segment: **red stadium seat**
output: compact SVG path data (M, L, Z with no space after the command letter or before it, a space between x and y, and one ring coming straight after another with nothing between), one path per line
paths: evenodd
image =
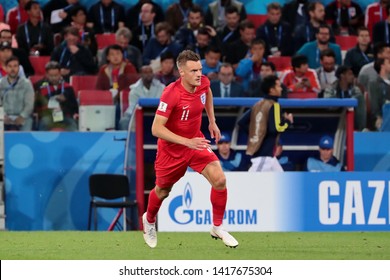
M85 75L81 76L77 75L74 75L70 77L70 85L72 86L77 97L80 90L93 90L96 88L97 76L98 75Z
M341 50L345 50L346 51L356 46L357 42L357 36L344 36L336 35L335 38L336 44L338 44L340 46Z
M80 106L99 105L113 105L113 100L111 92L108 90L80 90L79 93L79 98Z
M291 57L289 56L284 56L278 57L268 56L267 60L275 65L276 69L276 71L283 71L290 68L291 66Z
M28 77L32 84L33 85L37 82L44 78L44 75L32 75Z
M29 56L29 59L33 68L34 68L35 74L36 75L45 75L45 68L46 64L50 61L50 56Z
M102 49L110 45L116 44L115 33L104 33L102 34L96 34L95 37L97 42L98 48L98 49Z
M257 28L263 24L267 19L267 15L248 14L247 15L247 19L248 19L253 22L256 28Z
M319 97L318 96L316 92L290 92L287 94L287 98L305 99L315 98Z
M120 91L120 97L119 95L120 100L120 104L121 116L124 116L124 114L127 109L129 105L129 98L130 90L128 89L129 90L124 90Z

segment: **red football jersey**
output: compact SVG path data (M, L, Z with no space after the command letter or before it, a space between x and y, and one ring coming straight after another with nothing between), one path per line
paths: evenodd
M169 130L176 134L187 138L204 137L201 131L200 132L202 117L202 113L205 106L208 90L209 92L210 83L209 79L203 75L201 79L201 85L197 87L195 92L193 93L188 92L181 84L181 79L179 79L175 82L172 83L164 89L156 113L157 114L168 118L166 126ZM171 156L176 157L180 157L186 149L181 145L169 142L162 139L158 139L158 149L169 149Z

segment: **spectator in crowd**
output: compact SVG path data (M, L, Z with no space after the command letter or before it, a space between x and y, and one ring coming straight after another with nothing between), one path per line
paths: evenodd
M325 10L326 16L325 18L327 23L330 24L335 35L356 35L359 27L363 26L364 16L363 12L359 4L353 1L349 0L335 0L327 5Z
M336 75L336 70L338 66L336 64L336 59L335 54L332 49L327 49L320 52L320 62L321 66L320 67L316 69L317 76L319 80L320 84L321 90L322 91L328 88L332 87L333 83L337 80Z
M294 0L284 4L282 11L282 20L289 23L291 26L293 30L298 26L307 24L309 20L309 16L308 12L309 8L309 1L305 0Z
M281 80L283 84L287 87L290 92L313 92L320 93L320 86L318 78L315 70L308 67L308 60L306 56L302 55L297 55L291 58L292 69L285 71L282 75Z
M283 154L283 143L280 137L279 138L276 143L275 148L274 156L278 159L279 163L284 171L295 171L295 167L294 163L290 161L289 157L287 155Z
M373 61L373 50L371 46L370 41L371 41L369 32L366 27L360 27L358 31L357 45L353 48L349 49L346 53L344 60L344 65L350 66L356 78L357 77L361 68L365 65Z
M70 26L65 29L64 34L64 41L58 46L54 50L51 56L51 60L59 62L61 66L61 74L68 82L70 75L94 75L97 71L97 67L92 55L90 51L79 43L79 31L74 27Z
M358 83L360 87L361 87L363 92L367 90L369 85L373 80L375 83L378 77L378 72L375 70L374 65L374 61L363 66L359 72L358 79ZM374 60L378 59L379 58L383 58L390 59L390 45L384 42L382 42L375 45L374 46Z
M195 45L196 43L196 33L197 35L199 29L204 26L203 21L204 20L202 8L196 5L193 5L189 12L188 19L188 23L182 25L176 33L175 36L175 40L184 48L189 45Z
M274 63L266 61L262 63L260 70L260 75L259 79L251 80L249 84L249 87L247 95L250 97L264 97L265 95L266 94L262 92L262 86L261 88L262 81L265 77L270 76L272 75L277 76L276 68L274 64ZM283 83L281 84L282 90L281 98L287 98L288 93L288 89Z
M224 46L237 40L240 39L239 25L240 23L240 16L238 10L235 6L230 6L225 8L225 19L226 25L225 25L217 30L218 35L220 42L222 42L223 46Z
M193 51L199 55L201 59L205 59L205 54L209 46L213 45L213 46L222 48L220 42L219 37L216 36L217 34L214 28L213 28L209 26L205 26L199 28L195 37L195 44L190 44L185 47L185 49L191 50Z
M193 6L194 5L192 0L178 0L180 1L176 3L172 3L167 9L165 13L166 19L166 20L172 27L175 33L182 25L187 24L188 20L188 15L190 10Z
M0 106L4 108L4 130L10 130L31 131L33 122L32 119L32 114L34 106L34 90L30 82L27 78L19 77L19 61L17 57L13 56L6 62L7 75L0 79Z
M87 26L94 29L96 34L109 33L114 33L120 28L124 26L125 18L125 14L124 7L112 0L101 0L91 6L88 13L88 20Z
M390 36L389 32L390 22L390 15L385 19L376 23L373 27L373 31L372 35L373 39L373 44L379 43L380 42L384 42L388 44L390 44ZM388 13L389 14L390 7L390 3L386 5L387 14Z
M218 80L211 81L210 86L214 97L220 97L224 98L235 97L245 97L244 91L242 85L234 80L234 70L231 64L227 63L222 63L219 69L218 76Z
M331 49L334 51L336 58L336 64L341 65L342 61L341 49L339 45L330 42L330 38L331 30L329 26L325 24L320 26L316 35L316 40L311 42L305 43L297 52L297 54L305 55L308 59L308 63L309 67L313 69L317 69L320 65L320 52L326 49Z
M205 56L205 58L201 60L202 70L202 74L207 76L210 80L215 80L218 78L218 74L221 64L220 60L221 58L221 51L218 47L211 45L210 45L206 51Z
M115 35L116 44L122 47L124 59L128 60L131 63L136 67L137 71L138 72L139 72L142 65L142 55L139 49L136 47L128 43L132 40L132 34L131 30L126 27L121 27L123 28L119 28ZM106 51L104 50L103 50L99 65L101 66L107 63L107 60L105 55Z
M81 45L82 45L88 49L94 57L97 57L97 52L98 48L97 43L95 36L95 32L93 28L90 28L86 26L87 17L87 13L86 9L82 6L81 5L77 5L72 8L69 12L71 18L71 22L70 25L77 28L79 32L80 41Z
M16 34L17 29L19 25L26 23L29 17L27 12L25 8L26 4L32 0L18 0L18 5L8 11L6 17L6 23L9 24L12 34Z
M12 47L10 43L6 41L0 43L0 78L7 75L6 62L7 64L8 59L12 57L13 56ZM21 77L25 78L26 76L24 72L23 67L21 64L19 67L19 74L18 72L19 77Z
M50 0L44 5L42 10L44 19L47 24L50 24L53 33L58 33L62 32L64 28L70 25L72 18L71 19L72 10L78 7L82 7L79 2L79 0ZM53 11L56 16L54 18L58 17L58 22L56 21L53 22L52 19Z
M236 151L231 148L231 138L229 134L225 132L221 132L221 137L217 144L217 150L215 153L217 156L221 164L223 171L246 171L247 169L245 163L245 159L243 158L243 154L240 153Z
M365 99L359 87L354 84L354 76L351 68L343 65L338 67L336 71L336 79L331 86L325 89L324 94L324 98L354 98L358 100L358 105L355 109L355 116L354 125L356 131L361 131L366 128L366 120L367 116Z
M387 5L389 1L387 0L378 0L377 2L369 4L366 9L365 14L365 25L367 28L370 34L373 34L373 28L374 26L377 22L385 20L388 16Z
M160 57L160 61L161 67L160 72L156 73L155 78L159 80L160 82L166 86L173 82L177 79L179 75L176 69L175 68L175 58L173 54L169 52L164 52Z
M156 24L159 22L164 21L165 15L164 17L164 12L160 5L157 3L153 1L149 0L139 0L136 4L129 9L126 14L126 26L131 30L135 30L133 29L140 25L141 21L140 16L142 8L142 6L146 3L150 3L153 7L153 11L155 15L153 18L153 23Z
M136 83L131 85L130 88L131 93L129 96L129 106L121 120L119 126L120 130L127 130L129 125L130 120L135 108L138 103L139 98L159 98L161 95L165 87L165 85L161 83L158 79L154 78L153 70L152 67L147 65L148 66L142 66L141 71L141 77Z
M236 7L239 13L240 17L240 21L244 20L247 16L246 11L244 4L240 1L232 0L216 0L208 4L205 17L205 21L207 25L212 26L217 29L221 28L226 25L225 16L225 12L227 8L231 6Z
M143 54L143 64L147 65L151 64L154 69L153 65L158 64L157 68L161 67L160 66L160 57L163 53L167 52L171 52L176 58L182 49L180 45L175 41L173 41L173 34L174 36L173 30L169 23L165 22L161 22L156 25L155 32L155 36L150 39L146 45Z
M377 58L374 63L374 68L378 75L377 79L370 82L368 87L368 91L371 111L370 115L369 124L369 128L373 130L380 130L383 122L383 110L382 112L383 105L390 102L390 87L389 83L390 69L390 58Z
M284 132L293 121L293 114L282 113L278 100L282 92L281 81L274 75L268 76L262 81L262 91L266 93L266 95L241 117L238 123L242 127L249 132L246 154L250 156L252 164L248 171L252 172L275 171L284 172L274 153L275 146L280 133Z
M222 60L232 64L235 69L238 65L239 61L244 58L245 58L250 48L251 43L256 37L254 24L249 20L243 20L239 26L240 35L240 39L237 40L231 43L226 45L225 52L223 55L224 59Z
M324 5L320 2L316 1L317 2L312 2L308 4L308 12L310 20L309 21L296 26L294 33L294 38L295 50L299 50L305 43L310 42L316 40L316 35L321 24L324 24L325 13L325 9ZM330 41L334 41L335 40L331 38Z
M78 125L75 119L76 114L78 114L78 105L73 88L63 80L61 73L61 67L58 62L51 61L46 64L45 69L46 73L45 78L36 84L35 112L38 114L39 123L38 130L43 131L48 131L56 129L59 129L67 131L78 131Z
M34 74L34 70L29 59L28 55L25 50L18 48L12 47L12 54L18 58L21 66L23 67L25 75L30 76ZM8 29L4 29L0 31L0 43L5 42L7 42L12 45L12 35L10 30Z
M277 57L282 56L290 56L294 53L292 33L293 30L290 24L281 20L282 12L282 8L280 4L276 2L274 2L267 5L267 21L257 29L256 34L256 38L262 39L266 44L266 49L265 53L267 57L269 55Z
M306 165L306 170L310 172L325 172L346 171L342 165L339 161L333 154L333 147L334 143L333 138L328 135L324 135L319 142L319 155L315 157L308 157Z
M154 35L154 31L155 27L154 19L156 15L155 6L147 2L142 5L139 15L136 16L139 18L139 22L136 26L128 27L132 30L133 36L131 44L138 48L142 53L148 42Z
M262 63L265 62L264 54L265 52L266 46L265 42L261 39L254 39L251 44L249 52L246 58L241 59L235 71L237 76L241 79L244 90L247 92L249 88L249 83L258 80L260 77L260 71Z
M18 26L16 34L16 38L18 43L18 47L25 50L28 54L33 55L47 56L51 54L54 46L53 35L50 26L42 21L41 14L41 9L39 3L36 1L30 1L25 5L25 9L28 15L28 19L25 23Z

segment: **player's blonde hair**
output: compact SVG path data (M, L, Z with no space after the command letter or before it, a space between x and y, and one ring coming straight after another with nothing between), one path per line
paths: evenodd
M190 50L183 50L178 56L176 62L178 70L179 69L188 61L199 61L201 60L199 55L196 53Z

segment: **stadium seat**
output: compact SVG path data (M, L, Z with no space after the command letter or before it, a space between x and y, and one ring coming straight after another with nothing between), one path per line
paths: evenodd
M291 66L291 57L289 56L282 56L278 57L268 56L267 60L269 61L267 62L272 62L275 66L276 67L276 71L283 71L290 68Z
M353 36L344 36L336 35L335 38L336 44L338 44L340 46L341 50L347 51L352 48L356 46L357 42L357 36L351 35Z
M45 66L50 60L50 56L29 56L29 59L31 64L34 69L35 73L35 75L45 75Z
M127 109L129 105L129 98L130 90L123 90L118 94L120 94L119 99L120 97L120 104L121 116L123 117L125 112Z
M257 28L263 24L267 19L267 15L248 14L247 15L247 19L251 21L252 21L255 26L255 28Z
M127 227L127 224L131 224L131 220L127 217L126 209L132 210L136 211L137 203L135 200L129 200L128 197L130 196L129 181L127 175L117 174L94 174L89 177L89 190L91 198L89 208L88 230L91 230L91 223L92 213L93 211L94 226L94 230L97 230L98 217L97 208L119 208L120 210L112 222L108 229L111 230L116 226L126 231ZM123 213L126 222L122 227L119 220Z
M316 92L290 92L287 94L287 98L305 99L313 98L317 98L318 96Z
M101 34L96 34L95 36L97 43L98 49L103 49L108 46L116 43L115 34L116 33L105 33Z
M39 81L45 77L44 75L32 75L28 77L34 87L34 85L35 83Z
M112 95L110 91L96 90L80 90L79 93L79 131L100 131L115 130L115 106L113 103Z
M98 75L85 75L81 76L77 75L74 75L70 77L70 85L72 86L77 97L80 90L93 90L96 88L97 76Z

